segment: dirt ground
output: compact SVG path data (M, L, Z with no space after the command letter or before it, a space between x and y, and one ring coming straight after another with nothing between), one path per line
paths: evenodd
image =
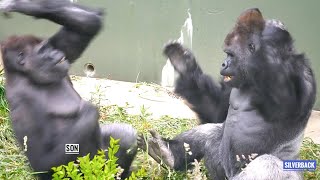
M128 113L133 114L139 114L142 106L148 109L154 118L160 117L164 115L180 118L196 118L196 116L182 100L174 96L169 89L167 89L155 84L134 83L102 79L88 78L83 78L75 76L72 76L74 87L83 98L88 100L92 99L96 101L99 100L99 105L109 105L128 106ZM313 139L313 141L320 144L320 111L313 111L305 132L305 136Z

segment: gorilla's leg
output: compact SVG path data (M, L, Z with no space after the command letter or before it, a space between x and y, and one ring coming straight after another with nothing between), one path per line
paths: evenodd
M137 152L137 134L135 130L130 125L126 124L118 123L113 123L115 124L111 124L103 125L101 128L102 140L101 145L102 143L102 149L107 149L109 146L110 140L110 136L114 138L115 139L120 139L119 146L120 144L120 148L116 155L119 158L117 162L118 163L120 167L124 169L124 171L120 177L124 178L131 174L130 173L130 166Z
M278 158L275 156L266 154L261 156L260 156L255 159L250 163L248 165L243 171L231 179L234 180L258 180L256 179L263 180L302 180L303 176L301 172L297 171L284 171L283 168L283 162Z
M67 60L68 59L71 64L79 57L89 44L93 37L98 33L102 25L102 21L101 23L103 12L100 10L96 10L76 4L72 3L68 0L39 0L35 1L27 0L6 0L0 3L0 9L9 12L17 12L37 18L43 19L47 19L63 26L58 32L49 39L47 45L53 46L53 48L58 49L64 52Z
M219 85L214 82L211 77L203 73L200 67L196 61L195 57L189 49L185 48L180 44L176 42L173 42L166 45L164 49L164 53L170 60L175 69L179 73L179 77L176 83L175 92L186 100L191 109L196 112L200 119L202 123L213 123L222 122L225 120L228 108L229 96L231 89L222 83Z
M143 149L148 151L149 155L154 158L157 162L161 163L162 162L171 168L178 170L185 170L190 164L195 159L199 160L203 158L208 151L207 148L210 148L210 151L214 151L212 149L216 149L214 152L218 154L219 145L221 140L222 132L222 124L213 124L209 124L201 125L196 127L177 136L171 140L167 140L163 138L157 133L155 131L151 131L152 137L145 142L143 137L141 136L138 137L138 146ZM214 143L215 147L211 147ZM216 159L217 161L220 159Z

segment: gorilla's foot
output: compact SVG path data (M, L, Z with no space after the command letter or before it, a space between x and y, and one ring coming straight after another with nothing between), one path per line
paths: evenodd
M169 147L169 144L161 138L161 137L156 131L152 131L152 129L150 132L152 136L151 138L147 140L147 144L146 142L143 136L144 135L139 135L137 139L138 145L138 147L146 151L148 151L148 154L155 160L159 163L162 164L164 163L166 165L170 167L168 168L173 168L174 166L174 157Z
M189 73L191 73L197 70L200 70L200 67L199 67L193 54L189 49L183 47L179 42L175 41L172 41L165 45L164 50L163 52L165 56L167 56L170 60L172 64L177 72L183 75Z

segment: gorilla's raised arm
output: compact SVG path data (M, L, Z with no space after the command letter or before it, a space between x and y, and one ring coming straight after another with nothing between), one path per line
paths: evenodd
M14 0L3 0L0 5L0 9L1 9L7 12L16 12L35 17L41 19L47 19L63 26L58 32L48 39L48 43L44 43L44 46L52 46L52 48L57 49L63 52L71 64L79 57L89 44L95 35L98 33L102 26L102 21L101 23L103 12L100 10L96 10L76 4L71 3L70 1L64 0L56 0L52 1L44 0L33 1L29 0L22 1Z

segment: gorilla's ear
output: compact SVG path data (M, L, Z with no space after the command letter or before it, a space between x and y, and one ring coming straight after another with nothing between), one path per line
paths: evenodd
M243 26L247 28L248 29L256 30L261 31L264 29L265 22L263 17L259 9L257 8L253 8L245 11L238 17L237 23L239 26Z

